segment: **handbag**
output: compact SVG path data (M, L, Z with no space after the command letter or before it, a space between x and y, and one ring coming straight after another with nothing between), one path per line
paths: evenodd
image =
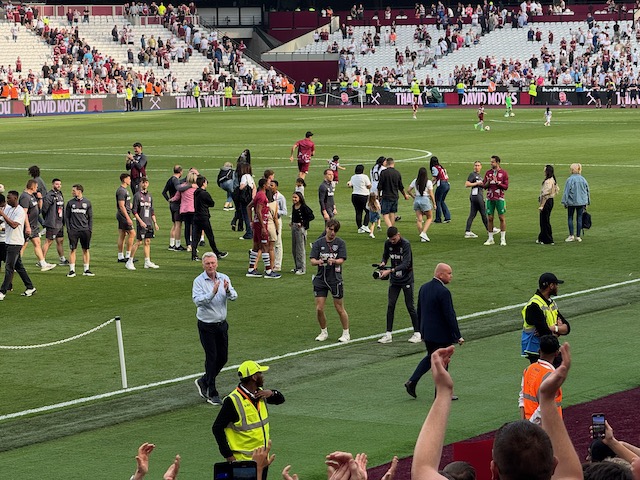
M582 225L583 229L590 229L592 225L592 218L590 214L585 210L582 215Z

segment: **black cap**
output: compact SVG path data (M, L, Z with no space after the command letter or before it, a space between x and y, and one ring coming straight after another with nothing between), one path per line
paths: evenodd
M560 284L564 283L564 281L557 278L555 274L546 272L542 274L539 279L539 288L546 288L550 283Z
M308 138L314 135L313 134L311 131L307 131L305 135L306 138Z

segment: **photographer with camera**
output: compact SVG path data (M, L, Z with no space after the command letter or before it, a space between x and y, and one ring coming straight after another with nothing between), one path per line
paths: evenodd
M396 303L401 291L404 293L405 305L410 316L414 332L408 341L412 343L419 343L421 339L418 317L414 304L414 281L412 252L410 242L402 237L395 226L387 228L387 239L384 245L382 260L378 267L380 279L389 279L388 300L386 323L386 333L377 342L384 344L391 343ZM390 260L392 268L384 268Z

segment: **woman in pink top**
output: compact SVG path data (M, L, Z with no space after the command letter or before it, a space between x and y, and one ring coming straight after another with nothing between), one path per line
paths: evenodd
M188 246L187 249L191 250L191 242L193 219L195 210L194 205L194 193L197 188L196 181L198 175L198 171L192 168L187 175L186 182L178 186L176 194L169 201L180 201L180 207L179 211L185 226L185 241Z

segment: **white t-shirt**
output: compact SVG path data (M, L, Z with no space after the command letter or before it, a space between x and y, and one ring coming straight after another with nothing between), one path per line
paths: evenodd
M429 194L428 192L433 190L433 184L431 180L427 180L425 192L418 192L417 189L416 184L417 178L412 180L409 187L410 191L411 189L415 190L416 197L417 196L424 197L428 197L429 199Z
M356 195L368 196L370 191L370 190L367 186L371 187L371 182L366 174L356 174L351 177L349 182L353 188L353 194Z
M6 245L24 245L25 241L24 232L24 226L26 215L26 213L22 207L18 206L14 208L8 205L7 205L4 210L5 215L14 222L19 224L16 228L12 228L9 224L5 222L6 226Z
M244 185L250 187L252 190L255 184L254 180L251 174L245 174L241 177L240 184L240 185Z
M378 185L380 173L385 169L388 167L384 167L386 166L376 164L371 170L371 180L372 184L371 191L377 193L378 191Z

